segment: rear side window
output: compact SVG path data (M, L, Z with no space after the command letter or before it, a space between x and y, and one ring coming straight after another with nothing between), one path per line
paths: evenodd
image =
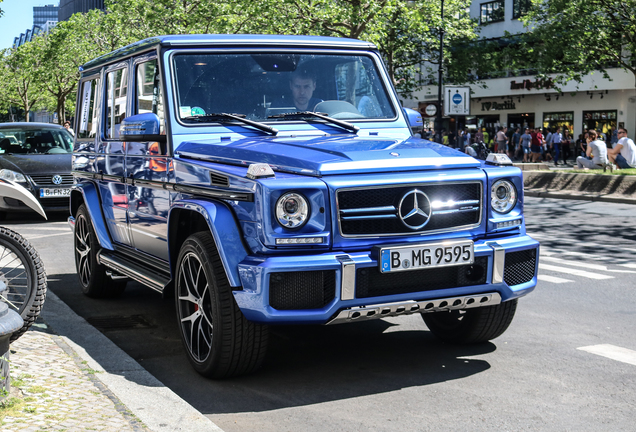
M128 76L126 68L109 72L106 76L106 83L107 87L106 94L107 98L106 109L106 123L105 134L106 138L119 138L119 128L122 121L126 116L127 94L127 82Z
M76 127L77 134L77 138L93 138L97 135L98 121L98 108L97 97L100 81L98 77L96 77L82 82L81 87L81 109L79 119L78 118L79 123Z
M160 133L164 133L164 106L161 81L158 62L154 59L137 65L136 72L136 93L135 98L136 114L149 113L153 113L157 115L160 121Z

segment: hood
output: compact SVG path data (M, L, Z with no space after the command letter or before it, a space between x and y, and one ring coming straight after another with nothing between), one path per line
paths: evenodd
M412 138L405 140L351 136L322 137L291 137L285 138L269 137L249 138L227 143L218 140L200 141L185 141L179 145L176 154L182 157L218 162L245 165L252 163L268 163L276 170L316 176L342 174L423 170L445 168L468 168L481 166L477 160L457 150L422 139Z
M67 154L2 154L0 157L0 168L4 168L19 172L21 172L26 175L53 174L69 174L71 170L72 153Z

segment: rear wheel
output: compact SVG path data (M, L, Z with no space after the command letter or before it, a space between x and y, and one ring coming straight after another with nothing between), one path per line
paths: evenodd
M30 243L19 234L7 228L0 227L0 282L6 285L6 290L0 293L10 307L20 314L24 321L22 328L12 334L10 341L18 339L35 321L39 315L46 296L47 284L44 266L37 252Z
M267 326L248 321L237 306L213 239L209 232L201 232L192 235L184 242L178 258L175 290L177 315L183 343L191 363L197 372L204 376L214 378L225 378L250 373L260 366L265 356L269 335L269 331Z
M421 315L432 333L439 338L448 342L464 344L485 342L498 337L506 331L513 319L518 304L516 299L496 305L464 310L456 310L447 312L425 313Z
M77 210L74 233L74 243L76 268L79 279L82 292L89 297L100 298L115 297L121 295L125 288L127 283L127 279L112 279L107 273L106 267L98 263L97 258L97 253L100 247L90 219L90 215L85 205L83 204Z

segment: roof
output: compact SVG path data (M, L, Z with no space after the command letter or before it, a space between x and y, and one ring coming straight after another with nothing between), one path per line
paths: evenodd
M65 128L61 125L53 123L33 122L8 122L4 123L0 123L0 129L5 128L13 128L17 127L26 128L24 127L33 128L41 128L45 127L50 128L60 128L64 129Z
M314 36L268 35L260 35L244 34L240 35L228 34L205 34L203 35L170 35L151 37L126 46L92 60L83 65L81 70L86 70L94 68L116 59L120 59L159 47L195 47L264 46L287 48L292 47L306 47L348 49L376 49L375 45L369 42L353 39L332 37Z

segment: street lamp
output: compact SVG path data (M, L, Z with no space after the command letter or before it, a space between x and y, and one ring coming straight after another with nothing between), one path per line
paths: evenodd
M438 72L438 107L437 114L435 122L435 139L437 143L442 143L442 112L443 107L442 98L443 76L443 48L444 28L443 24L444 12L444 0L441 0L441 19L439 31L440 35L439 59Z

